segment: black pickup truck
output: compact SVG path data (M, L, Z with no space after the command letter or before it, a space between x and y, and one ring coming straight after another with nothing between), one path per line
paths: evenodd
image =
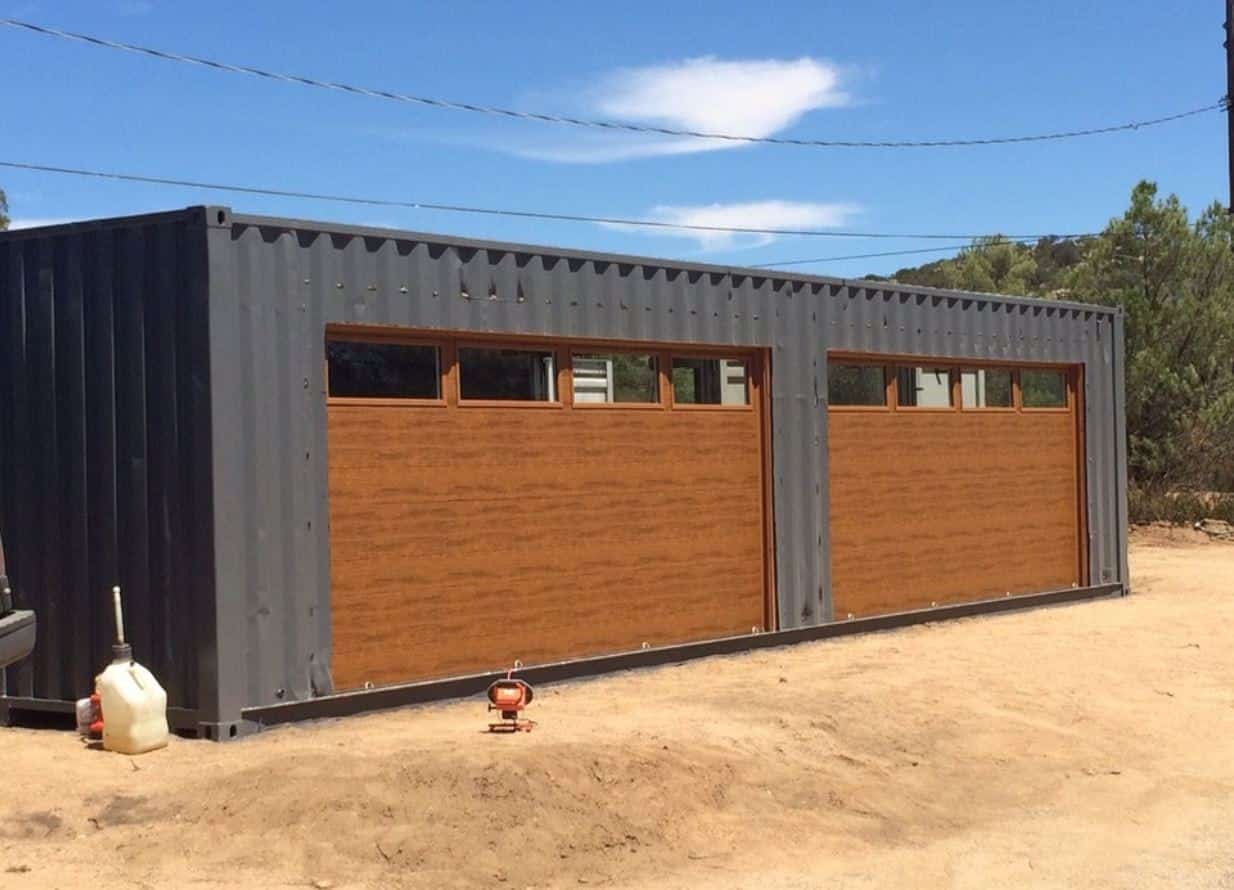
M6 569L2 539L0 541L0 669L17 662L29 655L34 645L36 630L35 616L32 611L14 610L11 592Z

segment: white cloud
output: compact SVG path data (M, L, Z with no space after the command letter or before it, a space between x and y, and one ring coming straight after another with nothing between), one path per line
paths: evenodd
M597 108L601 113L624 120L660 124L691 130L734 133L757 137L768 136L789 125L811 110L845 104L846 96L839 90L839 72L833 65L808 58L794 60L721 61L706 56L675 64L617 71L601 87Z
M858 205L847 203L824 203L767 200L751 202L686 206L655 206L647 215L649 219L677 225L710 226L733 228L816 230L844 225L861 210ZM696 240L704 251L765 246L785 236L765 233L744 233L668 228L651 228L606 224L609 228L618 228L647 234L668 235Z
M510 148L515 154L526 158L567 163L596 163L692 153L736 147L740 144L722 140L644 136L636 134L613 132L609 134L579 133L558 143L514 145Z
M669 64L616 70L583 94L587 114L628 123L756 137L769 137L791 126L811 110L843 106L849 102L840 68L832 63L812 58L722 61L709 56ZM519 154L543 159L571 162L597 162L735 148L747 144L735 141L622 133L578 132L563 140L516 148Z
M10 220L9 230L25 229L56 225L76 221L68 218L15 218Z

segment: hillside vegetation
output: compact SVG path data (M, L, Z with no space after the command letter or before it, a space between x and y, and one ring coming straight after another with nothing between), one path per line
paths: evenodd
M1126 318L1127 409L1132 505L1136 518L1182 520L1215 514L1234 519L1234 497L1212 497L1211 492L1234 492L1234 222L1224 208L1214 202L1193 219L1175 196L1160 198L1156 184L1143 181L1132 190L1129 207L1095 236L1076 240L1045 238L1030 246L996 238L978 241L955 257L897 271L891 278L909 284L1073 300L1122 307Z

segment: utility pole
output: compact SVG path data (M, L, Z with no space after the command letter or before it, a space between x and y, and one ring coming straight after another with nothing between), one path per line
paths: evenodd
M1226 0L1226 16L1224 25L1226 33L1225 46L1227 66L1227 90L1223 102L1227 119L1227 149L1229 172L1230 201L1227 208L1229 213L1234 214L1234 114L1231 110L1231 101L1234 96L1234 0Z

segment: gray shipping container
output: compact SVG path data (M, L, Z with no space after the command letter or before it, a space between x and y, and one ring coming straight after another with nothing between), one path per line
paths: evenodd
M0 719L28 711L67 709L109 657L108 590L122 585L134 650L167 687L175 726L220 739L269 723L479 691L489 675L333 695L324 346L327 325L349 323L440 330L758 347L770 350L776 632L551 665L527 672L542 679L786 642L927 617L918 614L835 624L832 615L828 509L828 350L993 361L1065 363L1082 367L1088 585L1055 598L1127 592L1122 313L1103 307L592 253L235 214L227 207L193 207L174 212L0 233L0 525L18 605L37 609L40 635L34 656L0 675ZM939 616L980 611L979 606L936 610Z

